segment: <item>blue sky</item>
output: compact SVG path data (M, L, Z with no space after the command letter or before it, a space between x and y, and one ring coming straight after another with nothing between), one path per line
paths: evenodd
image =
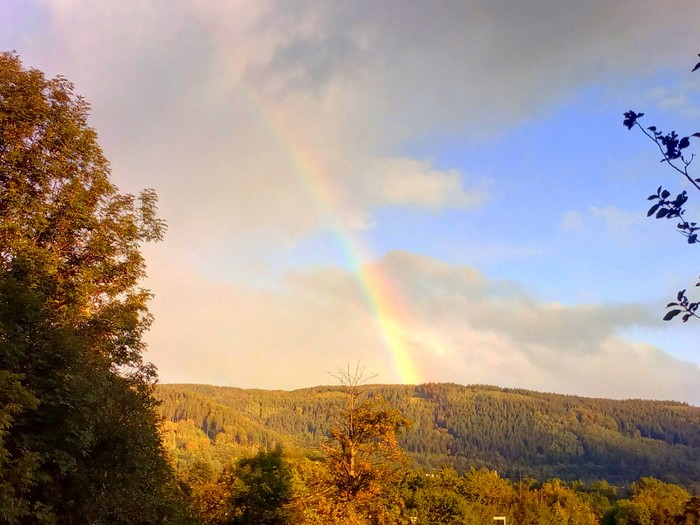
M662 165L652 143L621 125L624 110L645 111L644 123L689 134L700 130L700 75L689 73L696 60L700 5L693 1L518 2L514 0L457 2L339 1L145 1L102 2L5 0L0 3L0 47L18 52L25 65L68 77L93 106L91 121L112 164L114 181L126 192L155 187L169 230L165 243L145 247L156 322L149 336L149 355L164 382L195 382L266 388L296 388L330 382L327 372L358 360L386 384L408 380L407 369L417 370L419 380L482 383L595 396L679 399L700 404L700 360L696 347L698 324L662 323L665 303L699 274L697 254L667 222L646 219L647 197L661 183L672 191L684 189L683 182ZM386 345L386 322L401 324L400 353ZM372 289L369 274L388 287ZM697 200L690 203L689 213L700 212Z

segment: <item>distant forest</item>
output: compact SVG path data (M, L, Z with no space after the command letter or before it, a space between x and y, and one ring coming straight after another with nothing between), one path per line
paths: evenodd
M626 485L644 476L651 476L670 483L679 483L698 493L700 477L700 408L683 403L663 401L597 399L475 385L423 384L418 386L376 385L369 387L368 396L379 395L412 422L412 427L399 435L399 442L418 467L430 470L448 466L462 473L472 467L496 470L501 477L517 481L528 478L593 481L603 479L618 485ZM185 470L201 459L220 469L233 458L280 445L299 453L310 453L328 438L334 415L341 412L345 399L342 387L327 386L291 391L248 390L226 387L169 384L157 386L156 396L163 401L159 409L165 419L165 441L176 461L176 468Z

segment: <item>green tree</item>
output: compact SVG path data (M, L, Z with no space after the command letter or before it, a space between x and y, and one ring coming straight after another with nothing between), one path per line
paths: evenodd
M138 197L121 194L109 179L109 165L97 143L96 134L87 124L89 107L65 78L47 79L39 70L25 69L17 55L3 52L0 56L0 374L12 388L3 387L0 423L3 440L0 444L0 498L9 498L3 517L7 523L142 523L175 522L179 511L173 475L161 444L152 392L156 378L155 367L143 361L143 334L152 323L146 304L150 294L138 285L146 273L140 249L141 243L161 239L166 225L156 217L156 195L147 189Z
M416 472L410 473L404 480L404 485L407 485L408 493L406 497L409 516L415 518L416 525L447 525L467 523L471 516L471 510L465 497L458 492L463 482L453 468L444 468L434 473Z
M231 490L233 495L232 504L235 517L231 522L237 525L282 525L290 523L290 514L288 506L292 499L292 472L284 457L282 447L278 445L274 450L267 450L261 449L255 456L239 460L235 465L232 473L234 481Z
M19 375L1 369L0 374L0 522L12 522L29 513L30 503L27 496L32 485L33 476L38 464L38 455L24 450L15 451L14 455L10 454L5 445L5 437L10 431L15 417L24 410L35 409L37 402L36 398L21 384Z
M687 506L691 495L684 489L677 485L663 482L651 477L644 477L632 484L630 488L631 495L629 499L620 500L613 508L610 513L616 525L670 525L682 520L683 513L688 512L688 517L692 518L693 506Z

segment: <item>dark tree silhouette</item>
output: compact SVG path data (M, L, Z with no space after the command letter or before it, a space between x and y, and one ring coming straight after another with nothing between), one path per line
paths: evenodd
M695 178L688 172L696 154L687 151L691 144L691 138L700 138L700 131L684 137L673 131L665 133L654 126L645 127L638 121L645 115L631 110L624 113L623 125L629 130L635 128L639 130L649 139L655 143L662 157L661 161L679 174L696 190L700 192L700 178ZM699 243L700 223L687 220L685 207L689 197L688 192L684 190L674 196L671 192L660 185L655 192L647 198L653 203L646 216L658 219L677 220L676 230L687 239L688 244L695 244ZM690 301L686 289L678 291L675 300L668 303L666 307L668 310L663 319L669 321L680 315L683 322L687 322L691 317L700 318L697 311L700 306L700 301ZM700 69L699 61L692 71ZM695 286L700 286L700 281Z

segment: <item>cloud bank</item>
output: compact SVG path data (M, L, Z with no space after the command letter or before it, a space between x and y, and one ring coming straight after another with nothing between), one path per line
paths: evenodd
M473 268L449 265L436 260L404 252L391 252L375 263L377 272L390 276L407 315L399 320L406 330L404 343L423 381L450 381L464 384L479 383L594 396L680 399L700 402L700 368L669 356L653 346L624 341L619 335L625 328L651 326L657 317L641 307L630 305L590 305L568 306L537 301L513 283L490 281ZM281 286L261 288L218 284L187 278L194 272L183 267L177 287L155 282L160 291L153 305L157 321L150 337L153 359L160 364L161 373L171 381L201 381L245 387L296 388L331 382L326 372L359 361L378 375L377 382L393 383L402 380L354 275L338 269L315 269L287 274Z

